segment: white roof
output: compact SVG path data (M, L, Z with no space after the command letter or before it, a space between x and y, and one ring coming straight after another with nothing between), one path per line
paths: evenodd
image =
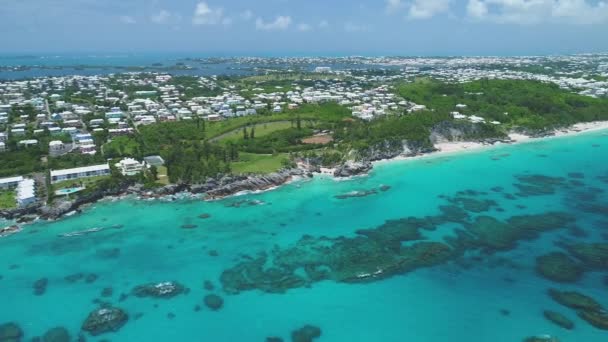
M17 182L21 182L23 179L23 177L21 176L14 176L16 177L12 177L4 178L0 179L0 184L4 184Z
M68 175L71 174L79 173L92 172L105 170L109 170L109 165L107 164L103 164L99 165L96 165L84 167L70 169L58 170L52 170L50 173L51 177Z

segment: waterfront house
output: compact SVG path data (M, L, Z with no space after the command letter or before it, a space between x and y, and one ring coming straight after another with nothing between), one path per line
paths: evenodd
M18 185L24 178L20 176L14 176L16 177L12 177L4 178L0 179L0 189L9 189L16 188Z
M17 202L20 207L24 207L36 201L35 181L32 179L25 179L18 183L17 190Z
M144 164L134 159L130 158L125 158L115 165L118 170L125 176L131 176L135 175L139 173L143 170L144 166Z
M110 175L110 168L108 164L99 164L101 165L96 165L76 168L60 170L51 170L50 173L51 179L51 183L56 183L62 181L68 180L72 180L84 178L101 176Z

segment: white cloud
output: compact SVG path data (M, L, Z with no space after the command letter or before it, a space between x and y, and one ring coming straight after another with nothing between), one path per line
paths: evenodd
M136 24L137 21L131 16L124 15L119 18L122 23L127 24Z
M346 24L345 22L344 29L345 31L350 33L361 32L369 31L369 27L365 25L363 25L355 24L351 22L347 22Z
M433 17L438 14L448 11L450 4L451 0L414 0L409 8L408 17L412 19L428 19Z
M544 22L583 24L595 24L604 22L608 22L608 4L604 1L594 2L587 0L469 0L467 7L467 12L470 17L479 20L486 20L501 23L526 24L535 24Z
M302 23L297 26L298 31L303 32L307 32L312 30L313 29L311 25L304 23Z
M150 19L153 23L160 24L164 24L170 21L172 17L172 15L169 11L165 10L161 10L158 14L152 15Z
M468 15L474 18L478 19L483 18L487 15L488 11L487 5L483 1L477 0L469 0L468 4L467 5L467 11Z
M195 25L212 25L221 24L228 25L232 23L232 19L228 18L224 18L223 9L219 8L214 9L209 6L206 2L199 2L195 8L194 15L191 22Z
M319 23L318 27L321 29L325 29L325 28L329 27L329 22L327 20L323 20Z
M390 14L398 11L404 6L402 0L387 0L386 3L386 12Z
M284 30L288 29L292 22L292 18L289 16L277 16L275 20L270 22L266 22L261 18L256 19L256 29L268 31L273 30Z
M252 19L254 15L254 14L251 10L247 10L243 12L242 12L240 16L243 20L248 21Z

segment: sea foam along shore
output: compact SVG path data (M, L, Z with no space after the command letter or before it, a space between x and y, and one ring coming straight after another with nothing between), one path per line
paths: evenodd
M444 142L435 144L436 151L431 153L414 156L401 156L391 159L376 161L373 164L375 165L395 161L409 160L422 158L476 151L500 146L504 143L487 144L480 142ZM514 144L566 136L602 130L608 130L608 121L597 121L593 122L579 123L566 128L557 129L542 137L535 137L525 134L512 132L507 135L511 141L510 144Z

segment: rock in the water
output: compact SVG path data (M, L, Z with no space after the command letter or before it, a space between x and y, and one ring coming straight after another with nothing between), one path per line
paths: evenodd
M199 218L204 219L208 219L212 216L210 214L206 213L199 215Z
M191 224L185 224L180 227L183 229L193 229L197 228L197 225Z
M370 162L361 162L349 161L334 171L334 177L350 177L367 173L374 167Z
M563 315L559 313L554 311L547 310L543 312L544 317L548 320L559 326L568 330L572 330L574 327L574 323L569 319Z
M127 313L122 309L114 307L106 307L97 309L91 312L83 324L82 329L89 332L93 336L99 335L105 333L119 330L124 324L126 324L129 318Z
M565 254L560 252L554 252L541 256L536 259L536 271L542 276L550 280L558 282L575 282L579 280L583 274L583 270L578 263Z
M69 333L65 328L61 327L56 327L46 332L42 338L42 342L71 342Z
M177 282L161 282L163 283L147 284L138 286L133 289L132 292L135 296L140 297L170 298L177 296L185 291L185 287Z
M19 342L23 336L23 332L19 325L15 323L11 322L11 323L0 324L0 342Z
M224 302L222 298L217 295L211 294L204 297L204 302L206 306L212 310L216 311L222 308Z
M600 311L602 308L600 304L592 298L577 292L571 291L561 291L554 289L550 289L548 292L552 299L561 304L570 308L579 310L590 311Z
M315 339L319 338L321 335L321 329L318 327L310 325L307 325L303 327L292 332L291 337L293 342L311 342Z
M46 290L48 283L48 279L46 278L42 278L34 282L33 286L34 290L34 294L37 296L39 296L43 295L46 291Z

